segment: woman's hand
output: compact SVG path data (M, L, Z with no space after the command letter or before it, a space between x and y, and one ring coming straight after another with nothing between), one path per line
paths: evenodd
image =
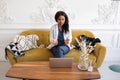
M58 45L58 40L54 39L53 38L53 43L54 45Z
M69 41L68 37L65 41L66 46L68 44L69 44L70 39Z

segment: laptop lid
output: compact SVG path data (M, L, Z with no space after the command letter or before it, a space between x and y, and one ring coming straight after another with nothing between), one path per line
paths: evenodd
M55 68L71 68L73 63L73 58L49 58L49 63L50 67Z

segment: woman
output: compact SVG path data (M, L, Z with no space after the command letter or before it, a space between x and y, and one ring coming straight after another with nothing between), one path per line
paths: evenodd
M50 48L52 52L54 56L54 57L59 58L63 58L65 54L67 54L70 50L70 45L72 37L71 34L71 30L69 28L69 22L68 17L66 13L62 11L58 11L55 15L55 19L57 23L58 24L53 25L50 30L50 40L51 44L48 46L49 50Z

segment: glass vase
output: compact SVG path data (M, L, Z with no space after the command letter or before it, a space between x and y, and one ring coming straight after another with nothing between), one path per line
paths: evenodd
M78 68L81 70L88 70L89 65L89 61L88 54L84 53L83 52L79 59Z

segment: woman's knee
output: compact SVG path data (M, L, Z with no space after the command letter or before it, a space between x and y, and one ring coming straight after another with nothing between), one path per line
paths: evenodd
M65 46L61 46L59 47L63 53L64 54L68 53L70 49L68 48L70 47Z

